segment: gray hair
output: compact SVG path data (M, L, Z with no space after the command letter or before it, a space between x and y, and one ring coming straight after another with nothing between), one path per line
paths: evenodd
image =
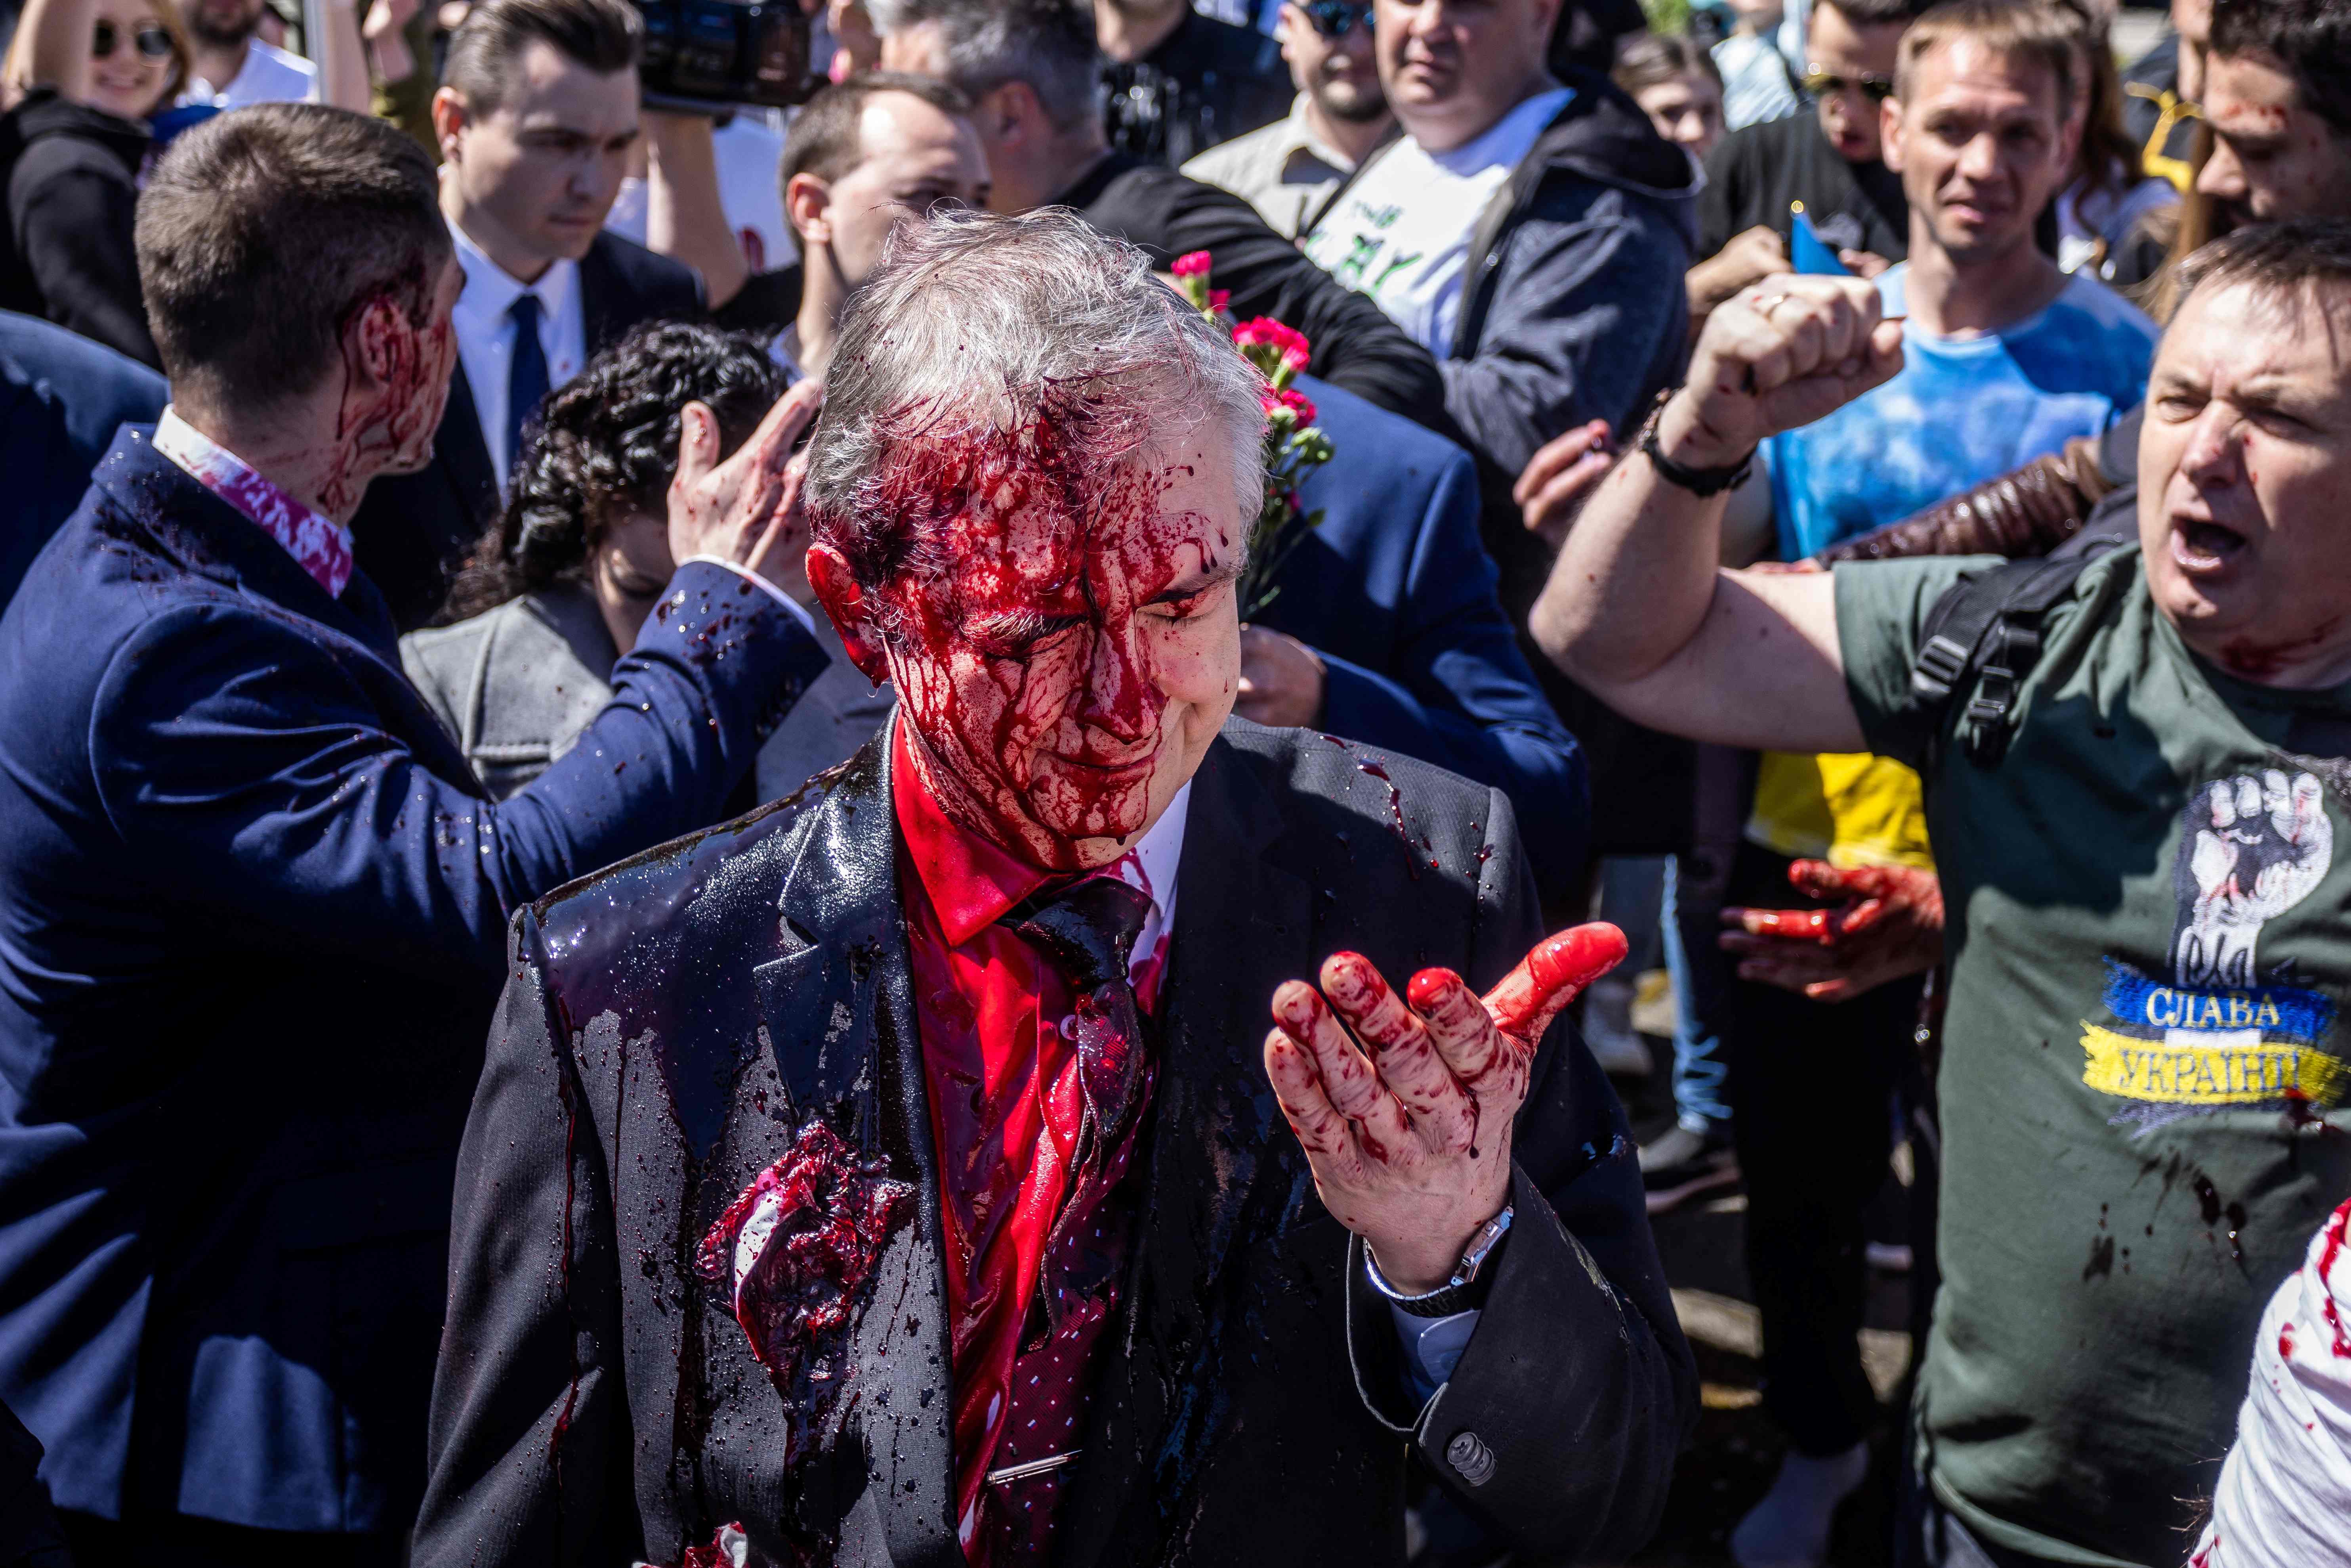
M1208 443L1229 450L1243 548L1265 494L1263 379L1219 328L1154 277L1143 251L1102 235L1067 208L1044 208L1014 217L956 209L902 224L843 317L804 485L814 538L841 551L858 584L871 595L903 575L933 576L951 570L946 534L975 493L1010 481L1029 485L1081 517L1131 465L1203 426L1222 426Z
M976 102L1008 81L1028 84L1057 131L1068 131L1099 111L1101 61L1091 6L1081 0L869 0L867 11L877 31L884 36L934 22L939 26L947 80Z

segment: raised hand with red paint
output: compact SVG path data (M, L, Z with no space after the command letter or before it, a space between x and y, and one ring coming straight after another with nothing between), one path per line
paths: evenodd
M1847 1001L1889 981L1925 972L1942 959L1945 915L1938 877L1932 870L1903 866L1838 868L1822 861L1799 860L1791 866L1788 878L1797 890L1817 899L1838 901L1820 908L1779 910L1725 907L1720 914L1727 929L1718 939L1722 950L1740 955L1740 977L1778 987L1825 1004Z
M1527 1092L1535 1050L1553 1019L1584 988L1625 957L1626 938L1613 925L1593 923L1546 938L1482 1000L1449 968L1425 968L1400 997L1364 956L1343 950L1324 960L1318 988L1298 979L1278 988L1271 1001L1276 1026L1264 1043L1266 1069L1285 1115L1307 1153L1321 1197L1333 1216L1369 1244L1381 1273L1401 1291L1424 1294L1447 1280L1476 1232L1509 1201L1513 1120Z
M799 498L806 459L794 456L793 446L823 406L823 383L805 379L784 393L735 455L719 461L721 444L716 414L703 402L688 402L683 411L677 467L667 495L668 535L673 560L683 562L695 556L717 557L745 568L789 592L806 580L802 559L809 542L809 528Z

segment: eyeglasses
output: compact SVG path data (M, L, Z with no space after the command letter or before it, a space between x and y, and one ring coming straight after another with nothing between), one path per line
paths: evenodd
M1890 77L1870 74L1849 78L1823 71L1816 67L1801 78L1800 85L1808 95L1817 99L1857 89L1874 102L1881 102L1892 96L1896 83Z
M149 24L130 34L129 40L141 57L150 60L162 60L173 53L170 33L160 24ZM94 24L92 38L92 57L100 60L112 56L123 37L123 31L113 21L101 19Z
M1372 5L1360 0L1305 0L1301 7L1319 34L1334 41L1344 37L1360 22L1369 34L1373 26Z

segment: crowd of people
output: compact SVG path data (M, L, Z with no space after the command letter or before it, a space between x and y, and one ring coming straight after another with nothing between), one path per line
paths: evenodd
M651 93L649 75L730 8L600 0L0 0L0 1568L107 1564L1487 1563L1625 1563L1655 1533L1701 1396L1651 1220L1736 1188L1780 1467L1725 1542L1737 1568L1822 1568L1841 1508L1892 1475L1880 1559L1909 1568L2351 1568L2351 895L2331 856L2350 799L2351 0L2177 0L2152 51L2119 59L2108 0L1736 0L1645 14L1626 0L804 0L811 78L790 110ZM1891 1434L1860 1348L1873 1269L1908 1270L1914 1354ZM1672 1116L1637 1138L1617 1093L1653 1068L1630 1016L1646 970L1669 976ZM1909 1205L1899 1248L1869 1228L1896 1167Z

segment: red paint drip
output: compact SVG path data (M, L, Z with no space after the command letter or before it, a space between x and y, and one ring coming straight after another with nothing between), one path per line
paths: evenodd
M2340 1300L2332 1284L2332 1272L2345 1248L2346 1227L2351 1227L2351 1201L2335 1209L2325 1233L2325 1239L2317 1270L2319 1283L2324 1294L2323 1314L2332 1333L2332 1352L2337 1358L2351 1358L2351 1332L2347 1332L2341 1311Z
M1356 765L1360 771L1384 785L1387 791L1392 829L1407 852L1406 867L1413 880L1417 881L1421 867L1422 851L1426 849L1426 840L1416 845L1403 813L1400 790L1383 764L1375 760L1360 760ZM1426 862L1427 869L1433 872L1442 868L1432 855Z
M768 1370L794 1415L784 1462L793 1462L805 1429L830 1399L830 1374L817 1364L825 1343L847 1327L889 1236L912 1204L913 1187L883 1176L877 1164L866 1164L824 1123L813 1120L800 1131L789 1151L760 1173L706 1232L695 1254L695 1272L731 1290L735 1317L749 1339L754 1356Z
M2281 1325L2278 1342L2278 1351L2282 1360L2292 1361L2294 1345L2293 1322L2287 1322Z

